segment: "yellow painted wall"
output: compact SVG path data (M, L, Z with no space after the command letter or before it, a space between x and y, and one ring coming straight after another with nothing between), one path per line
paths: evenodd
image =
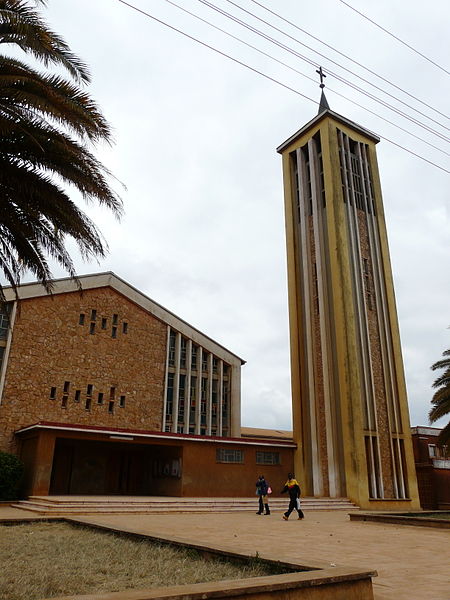
M290 153L303 146L320 130L326 195L327 238L333 294L333 312L335 319L335 330L338 390L340 399L341 419L340 427L343 444L343 469L345 474L346 494L350 499L365 508L418 508L419 504L410 432L407 401L397 315L379 178L374 141L357 130L325 114L282 150L287 258L291 360L291 371L294 439L298 446L294 459L296 472L304 472L305 494L311 495L311 484L307 472L305 445L309 442L302 418L302 390L300 370L303 334L301 330L302 316L302 304L299 296L298 261L293 200L294 193L290 163ZM407 466L410 501L369 501L362 410L359 400L361 385L358 364L358 350L352 294L352 285L345 208L343 199L337 136L337 127L353 140L368 144L381 243L381 250L392 334L394 359L404 432L401 436L404 441Z

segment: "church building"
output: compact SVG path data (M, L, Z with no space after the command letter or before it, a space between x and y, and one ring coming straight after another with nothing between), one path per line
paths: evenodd
M18 289L19 302L11 288L5 288L7 303L0 315L0 450L17 453L26 465L26 480L23 492L29 495L101 494L220 497L253 495L258 474L265 472L269 480L282 482L293 465L293 439L241 436L240 383L242 359L111 273L80 276L81 293L73 279L55 279L52 296L38 283L23 284Z
M240 383L242 359L110 272L80 277L81 290L71 278L55 280L51 296L38 282L19 286L17 298L11 288L5 288L7 302L0 315L0 450L18 453L26 464L25 494L106 494L208 497L242 497L254 494L254 483L260 473L281 485L291 470L301 482L304 497L347 498L364 509L416 510L419 504L397 315L376 153L377 135L329 109L323 90L318 114L278 148L283 164L289 302L293 433L241 429Z

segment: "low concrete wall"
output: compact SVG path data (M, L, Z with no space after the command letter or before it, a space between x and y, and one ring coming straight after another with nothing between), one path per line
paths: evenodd
M223 581L145 590L132 590L94 595L90 594L85 595L58 597L51 600L208 600L214 598L232 598L236 600L298 600L360 600L373 600L371 577L373 572L360 572L344 568L334 568L319 572L305 572L237 580Z
M388 523L395 524L419 526L423 527L446 528L450 529L450 519L440 519L435 516L431 517L427 517L427 512L423 512L420 516L416 513L410 515L395 513L368 513L361 512L357 513L349 513L350 521L367 521ZM440 511L431 511L431 514L435 515ZM444 511L448 514L449 511Z

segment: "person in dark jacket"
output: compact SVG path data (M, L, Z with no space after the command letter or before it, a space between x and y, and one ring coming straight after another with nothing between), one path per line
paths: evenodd
M288 492L289 494L290 501L288 509L284 514L282 519L287 520L294 509L298 514L298 519L303 519L304 517L303 511L300 508L300 498L301 492L300 487L297 481L294 477L293 474L289 473L288 478L284 487L281 491L282 494Z
M259 509L256 514L262 515L265 507L265 515L270 515L270 511L268 501L269 484L265 479L263 475L260 475L256 483L256 493L259 498Z

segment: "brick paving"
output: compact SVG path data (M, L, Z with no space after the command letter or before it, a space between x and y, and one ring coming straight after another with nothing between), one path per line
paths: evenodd
M450 546L450 530L367 522L350 522L347 512L337 511L305 511L305 518L302 522L293 517L288 521L282 521L281 512L277 511L268 516L246 512L232 513L199 513L140 515L104 515L79 517L75 520L170 539L175 539L198 545L223 549L254 555L257 551L260 556L312 565L319 562L338 566L347 566L364 570L377 570L378 576L373 579L374 600L450 600L450 572L447 550ZM0 506L0 518L21 519L34 516L24 511Z

